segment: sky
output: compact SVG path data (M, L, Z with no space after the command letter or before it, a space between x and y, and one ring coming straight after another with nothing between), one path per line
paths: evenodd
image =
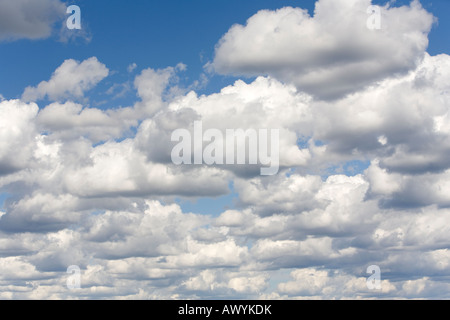
M367 0L216 0L122 1L0 0L0 299L450 299L450 73L450 2L446 0L383 1ZM256 164L215 163L177 164L174 160L174 132L187 132L195 140L195 123L202 123L204 133L243 129L272 132L277 131L278 165L276 174L262 175L263 159ZM73 13L66 10L71 4L80 7L81 29L69 29L66 23ZM377 287L369 285L370 266L379 266ZM222 159L238 159L226 149Z

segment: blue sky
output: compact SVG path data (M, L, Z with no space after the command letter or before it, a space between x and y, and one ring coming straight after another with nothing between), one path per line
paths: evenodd
M15 80L2 82L4 95L15 97L21 95L23 87L39 82L50 74L61 62L68 58L83 60L95 55L111 68L121 74L123 78L129 64L135 63L141 68L164 68L182 62L188 66L187 76L191 82L197 80L202 72L204 64L212 59L215 45L222 35L235 23L243 23L253 14L261 9L274 9L287 5L295 5L294 1L188 1L145 1L139 0L125 5L123 1L79 1L73 3L81 7L83 24L92 36L92 41L87 43L82 39L66 43L57 42L57 37L36 41L23 40L11 43L2 43L2 61L13 59L20 59L20 63L8 64L12 68L20 68ZM219 89L231 80L218 80L220 84L213 89ZM308 8L313 7L314 1L308 1ZM26 78L19 75L23 72L27 74ZM25 54L17 56L18 52Z
M234 23L244 24L248 18L258 11L264 9L276 9L285 6L299 6L313 13L315 0L299 1L281 0L213 1L202 0L182 1L150 1L138 0L125 4L121 0L108 0L69 2L80 6L82 13L82 23L92 37L91 41L87 42L81 37L66 43L60 42L57 35L43 40L24 40L0 43L0 61L3 74L8 74L8 78L1 76L0 81L3 96L10 98L15 98L21 95L24 87L36 84L48 77L67 58L82 60L95 55L112 70L118 73L108 83L126 81L132 79L126 71L129 64L136 63L139 70L150 67L158 69L176 65L181 62L188 66L187 72L183 73L187 85L198 79L203 72L204 65L213 59L215 44ZM449 18L450 4L447 0L422 1L423 6L440 20L429 35L430 42L428 52L434 54L450 52ZM214 76L208 85L199 92L212 93L233 82L235 78ZM395 1L395 6L406 5L409 1ZM382 5L387 2L382 0L373 2ZM119 102L124 104L127 100ZM106 89L102 87L97 90Z
M450 0L392 1L382 11L381 29L369 30L366 25L368 4L386 6L385 0L247 0L91 1L33 0L0 0L0 271L0 299L231 299L449 298L450 286L450 183L450 87ZM262 176L250 165L174 165L171 136L175 129L188 128L201 119L206 127L221 130L243 128L280 129L279 172L273 176ZM82 30L68 30L65 26L69 4L81 8ZM366 268L371 265L381 266L381 287L374 291L366 286ZM74 291L65 286L68 266L77 265L82 270L81 287Z

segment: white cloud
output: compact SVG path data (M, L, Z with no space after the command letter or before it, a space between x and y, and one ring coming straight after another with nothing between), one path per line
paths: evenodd
M183 170L172 165L167 165L148 162L145 155L134 149L132 140L126 140L119 143L109 142L94 149L90 155L91 164L81 167L73 167L66 171L63 179L65 187L72 193L80 196L99 197L124 195L122 196L169 195L214 196L226 194L228 190L228 184L225 173L215 168L192 168L192 170Z
M315 295L320 294L323 290L328 281L328 272L311 269L300 269L292 272L291 274L292 278L296 281L286 283L282 283L278 286L280 291L283 293L295 293L297 294L302 293L305 295Z
M85 108L81 105L69 101L63 104L59 103L53 103L40 110L37 118L37 122L40 128L44 131L51 134L51 139L59 139L66 140L77 139L82 136L89 139L95 143L102 141L106 141L112 138L119 138L132 125L136 124L134 120L119 119L124 110L110 111L104 111L94 108Z
M439 173L449 168L448 157L449 152L448 135L446 129L445 118L448 112L448 103L450 99L447 83L450 76L450 61L448 55L431 56L426 54L417 69L405 76L394 79L385 79L377 85L335 102L313 102L313 141L320 141L324 143L321 152L316 152L310 147L314 164L327 166L338 161L378 159L381 167L393 172L409 174ZM380 137L384 137L385 144L380 143Z
M252 272L224 272L224 270L220 270L216 271L212 270L205 270L198 275L190 278L182 284L188 291L197 292L201 292L205 294L212 294L215 292L220 291L224 293L230 293L231 289L236 294L257 294L263 291L267 286L267 281L268 279L267 274L263 274Z
M404 226L405 238L416 239L401 246L397 243L391 252L392 242L377 240L378 249L372 245L369 257L364 250L344 250L341 242L347 238L313 237L300 241L289 240L289 235L284 232L272 235L279 240L265 238L257 241L248 248L250 243L242 242L242 238L219 225L225 222L223 217L217 219L212 227L213 217L182 213L177 205L165 206L158 202L153 201L129 211L110 211L103 214L90 215L77 230L64 230L48 233L17 233L10 240L2 235L0 243L2 255L24 253L21 257L2 258L11 266L10 272L20 267L23 272L16 272L2 280L1 289L12 293L15 298L48 297L58 298L103 297L177 298L196 297L213 298L219 294L225 297L262 297L269 292L274 296L289 298L333 298L410 297L434 296L445 291L446 283L439 284L432 279L433 274L446 275L450 261L447 249L428 250L430 244L446 245L448 232L444 225L425 212L416 221L408 223L408 212L394 223L392 219L384 219L374 231L378 236L383 228L385 234ZM382 290L370 291L366 285L365 267L372 263L380 263L382 270ZM66 274L64 269L73 264L80 264L82 271L81 278L82 288L78 291L68 291L65 287ZM216 228L227 235L228 239L204 242L195 240L191 237L198 228ZM281 266L292 268L292 281L279 281L275 291L268 291L268 280L275 276ZM398 280L387 279L384 274L399 273L408 275L406 279ZM348 267L344 270L322 269L322 265L339 265L343 262ZM32 282L33 286L12 285L12 280L21 278ZM417 287L413 279L418 276L428 278ZM239 227L240 221L227 218L228 225ZM409 246L415 251L401 253L397 248ZM422 242L427 236L424 230L435 237ZM255 216L249 224L257 222L259 218ZM379 256L378 250L385 252L385 256ZM420 254L424 256L418 261L416 257ZM442 213L434 210L436 217ZM290 228L289 223L281 228Z
M259 77L249 84L239 80L214 94L200 95L177 88L177 73L186 68L182 64L164 69L146 69L136 76L134 83L139 100L132 106L110 111L85 107L82 103L85 93L107 75L109 70L94 57L80 63L69 59L59 67L49 81L25 90L24 98L59 100L44 107L18 100L0 101L0 189L7 199L0 211L0 268L5 271L0 277L0 298L118 298L122 299L275 298L448 298L449 254L449 165L448 161L450 57L446 55L430 56L423 52L428 24L432 20L414 1L411 7L384 8L384 44L398 39L401 28L409 27L411 17L417 17L419 24L406 32L413 37L391 49L406 57L400 64L397 56L387 58L378 50L347 56L348 48L362 49L362 44L379 36L357 37L368 31L356 28L349 33L356 41L352 48L344 34L351 24L366 17L365 9L334 30L343 5L369 2L319 0L315 17L311 18L298 9L286 8L276 12L264 11L253 17L246 27L233 27L228 35L252 32L263 17L268 19L260 38L273 34L287 35L286 39L270 48L292 43L289 32L322 32L332 45L329 57L338 57L337 72L348 67L349 58L370 64L375 57L387 62L380 74L369 72L369 81L379 81L368 88L356 87L353 95L331 102L316 99L290 84L285 84L272 77ZM177 128L190 128L195 120L202 120L205 129L280 128L281 170L277 176L261 177L249 166L174 166L170 159L170 134ZM180 197L192 199L228 195L231 183L237 200L234 207L217 215L204 215L184 210L174 202ZM382 290L370 291L366 284L366 267L379 264L382 272ZM319 37L303 62L319 68L330 66L323 56ZM82 289L71 291L65 288L68 265L80 265ZM370 164L368 169L353 176L341 168L345 161L362 160ZM280 62L271 50L265 51L276 67ZM406 75L391 77L395 71L410 69ZM414 57L424 57L416 69ZM356 79L348 78L344 88Z
M371 188L368 195L374 198L380 199L380 205L387 207L396 207L405 208L429 206L435 204L444 207L450 206L450 199L449 195L450 185L448 182L450 170L447 170L441 173L408 174L388 173L385 169L381 169L376 161L367 171L367 174L371 183Z
M362 277L357 277L336 271L320 270L311 268L293 270L291 276L293 281L278 284L278 290L281 294L285 294L293 298L304 299L309 297L315 299L319 298L328 299L335 299L336 297L359 298L365 298L369 297L373 294L378 295L387 295L395 292L396 286L388 280L381 280L381 289L370 292L366 284L366 278Z
M71 223L78 221L81 213L72 211L77 208L77 199L71 195L63 195L41 194L37 193L24 198L10 206L7 214L1 217L0 222L0 229L14 232L26 230L36 232L43 232L57 230L66 227Z
M130 73L134 71L137 67L137 64L135 63L130 64L127 68L127 71Z
M250 180L238 180L235 184L235 188L239 194L240 200L245 206L252 206L256 211L262 215L266 214L271 215L275 213L298 213L322 206L320 202L315 199L315 196L322 186L322 180L317 176L302 176L294 175L287 179L281 175L274 178L275 181L268 182L268 181L257 178Z
M38 107L35 103L30 104L26 104L18 100L5 101L0 102L0 176L12 173L27 166L32 157L35 144L34 138L36 134L34 121L38 111Z
M0 276L0 280L23 280L36 278L36 276L39 277L39 274L34 266L18 257L9 257L5 258L0 258L0 265L2 270L2 274Z
M74 98L75 99L80 99L84 97L84 93L92 88L103 79L108 76L109 72L105 65L99 62L96 57L92 57L83 61L81 63L72 59L67 60L60 66L56 69L49 81L43 81L36 87L27 87L21 97L26 101L35 101L40 100L46 97L50 100L57 101Z
M151 116L165 105L164 101L166 96L170 97L170 93L165 92L170 83L177 82L176 72L182 71L187 67L181 63L174 67L170 67L160 70L156 70L149 68L142 71L135 79L134 84L141 101L135 104L136 113L141 114L141 116ZM173 88L177 89L174 85Z
M366 22L369 17L366 11L371 4L371 0L319 0L316 4L314 16L310 17L306 10L287 7L275 11L263 10L251 17L245 26L235 25L225 34L218 44L212 66L218 73L253 76L258 75L269 75L287 82L294 83L300 91L304 91L322 99L334 99L359 90L383 78L405 73L414 69L421 58L428 44L427 34L431 28L433 17L423 9L418 1L413 1L411 5L398 8L382 7L382 30L369 30Z
M259 293L263 291L267 286L268 275L262 274L258 274L253 276L251 275L244 276L233 278L228 283L229 287L237 292L242 293Z
M152 119L144 123L137 138L140 148L145 148L150 158L160 161L170 161L170 152L175 144L170 141L171 134L175 129L185 128L191 131L195 120L202 121L203 132L210 128L215 128L225 133L227 129L280 129L279 149L280 153L280 167L299 166L306 165L311 158L308 150L300 150L297 145L298 135L310 135L310 127L311 113L308 105L309 97L297 93L294 87L284 85L273 79L260 77L250 84L240 81L222 89L220 93L200 97L194 92L190 92L186 95L173 100L165 110ZM246 176L259 174L259 168L248 166L229 166L225 168L232 171L236 174ZM161 140L154 145L153 141L157 135Z

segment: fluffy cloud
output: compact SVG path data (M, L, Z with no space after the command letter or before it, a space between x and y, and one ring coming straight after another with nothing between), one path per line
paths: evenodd
M35 104L26 104L18 100L12 100L10 101L4 101L0 102L0 176L5 175L26 167L29 163L29 161L33 154L35 131L35 125L34 120L38 111L38 106Z
M180 62L175 68L171 67L159 70L154 70L150 68L143 70L136 78L134 84L141 101L136 103L135 108L135 112L144 114L142 116L151 116L165 105L164 101L166 96L171 96L171 92L166 91L170 84L177 81L176 73L185 70L186 66ZM177 91L177 86L171 86L173 93Z
M130 127L138 124L135 120L126 118L127 108L115 110L108 110L104 111L96 108L83 108L82 105L69 101L63 104L59 103L53 103L47 106L40 111L37 119L37 124L41 130L48 133L51 132L52 139L68 140L77 139L80 137L84 137L95 143L121 137Z
M56 69L49 81L43 81L36 87L27 87L22 95L22 99L26 101L35 101L40 100L46 97L50 100L55 101L63 100L71 98L80 99L84 97L84 92L93 88L95 85L108 76L109 72L105 65L99 62L95 56L82 62L81 63L72 59L67 60L60 66Z
M62 19L66 13L66 8L65 4L58 0L17 0L13 1L5 0L0 0L0 40L12 40L24 38L27 39L37 39L49 37L52 32L52 27L54 23Z
M181 171L177 167L148 162L143 154L134 149L132 141L128 140L120 143L110 142L94 149L90 157L92 163L81 168L77 167L67 171L63 181L65 186L71 193L85 197L125 196L166 195L216 196L227 193L228 187L225 173L213 168L194 168L188 171Z
M227 32L218 44L212 66L219 73L251 76L260 75L270 75L287 82L295 84L300 91L304 91L322 99L334 99L356 91L379 80L398 74L403 74L415 68L428 44L427 34L430 30L433 22L433 17L423 9L418 1L413 1L410 6L391 8L387 4L382 10L382 30L370 30L367 26L368 15L366 11L371 4L371 0L321 0L317 2L313 18L305 10L298 8L283 8L276 11L263 10L251 17L245 26L235 25Z
M450 167L447 160L448 148L448 137L446 120L450 98L447 83L450 71L448 55L430 56L425 53L424 58L417 69L402 77L388 78L371 87L335 102L314 101L312 110L314 122L313 133L309 142L309 148L316 166L328 166L333 163L357 160L365 161L378 159L381 167L391 172L413 175L444 172Z
M238 81L232 85L222 89L220 93L200 97L193 91L172 100L164 110L143 122L136 138L137 146L148 155L149 159L160 162L171 162L171 151L175 144L171 140L171 133L177 129L186 129L193 133L193 121L202 121L203 132L212 128L220 131L224 137L227 129L252 129L256 130L265 129L271 130L275 129L280 130L279 148L280 152L279 161L281 167L306 165L310 159L309 150L300 150L297 145L298 135L308 135L310 131L310 126L308 122L311 118L307 103L308 97L297 93L295 87L285 86L276 80L260 77L250 84ZM248 165L236 166L220 166L235 173L243 176L259 175L259 169ZM205 141L204 146L208 145Z
M291 298L304 299L332 299L338 296L345 296L351 298L362 298L370 295L370 290L367 289L366 278L362 277L358 277L336 271L332 272L325 270L321 270L310 268L298 269L291 272L292 281L278 284L279 294L285 294ZM388 294L396 291L396 286L392 284L389 280L384 280L380 282L381 288L377 290L377 294Z
M448 182L450 171L448 170L442 173L411 175L403 175L394 173L390 173L384 169L381 169L376 162L367 170L367 174L373 186L367 196L380 199L381 206L390 206L404 208L418 207L427 206L435 204L447 208L450 204L450 200L448 191L450 186Z
M77 208L77 199L71 195L63 195L41 194L37 193L30 196L26 197L13 204L8 208L8 212L0 219L0 229L10 232L30 231L31 232L47 232L62 229L79 220L81 213L72 211Z
M365 251L354 237L309 237L304 240L290 240L289 234L283 231L292 228L289 224L281 225L281 232L273 235L265 234L256 235L247 230L239 236L229 227L240 228L243 221L232 217L231 211L216 219L190 213L183 213L177 205L166 206L154 201L127 211L110 211L78 221L79 229L37 234L17 233L10 239L2 236L1 247L3 257L0 262L8 265L5 275L0 281L6 297L31 298L38 296L54 298L112 297L125 298L173 298L194 297L213 298L219 295L226 297L283 298L335 298L410 297L439 296L449 285L434 278L448 275L449 251L438 247L448 246L447 227L434 218L439 216L442 221L448 219L438 210L428 210L412 218L410 213L379 221L372 228L370 251ZM365 268L372 263L379 263L382 271L381 289L373 291L367 288ZM69 291L64 284L69 275L64 270L71 264L78 264L82 270L81 278L82 289ZM276 277L281 267L291 271L292 280L279 282L274 291L267 291L269 278ZM194 238L199 228L207 228L227 238L217 236L205 242ZM243 241L243 236L262 237L249 247L250 242ZM342 270L321 268L324 264L330 266L339 265ZM266 230L275 223L271 223L258 227ZM29 284L19 284L18 280L27 280ZM401 272L401 278L394 277ZM393 213L385 212L386 217Z
M126 299L235 298L273 299L348 298L448 298L449 287L449 183L449 91L450 59L448 55L430 56L425 52L427 32L432 19L415 1L408 7L382 9L385 28L378 31L350 27L356 22L365 25L367 1L319 1L313 19L300 9L286 8L274 12L262 11L250 19L246 27L234 26L218 47L215 64L219 69L223 53L235 40L243 41L237 50L264 49L268 38L272 44L262 60L247 58L258 64L244 71L252 74L269 73L269 77L260 76L250 83L239 80L216 93L203 96L177 87L177 73L185 69L184 65L157 70L149 68L137 75L134 81L138 102L116 110L102 110L82 105L86 92L108 75L108 69L94 57L82 62L66 60L49 80L24 91L23 100L38 100L48 96L52 103L42 106L18 100L0 101L0 191L5 199L0 215L0 298L59 299L112 298ZM172 132L183 127L190 130L194 121L202 121L204 129L280 129L280 174L263 178L252 166L174 165L171 160ZM289 59L290 52L305 54L287 61L298 71L310 65L312 73L327 69L320 85L328 84L344 70L356 77L347 77L336 90L320 92L300 78L286 79L276 48L282 48L283 59ZM179 200L228 195L232 189L235 205L216 215L189 212L175 203ZM366 267L377 264L381 269L381 290L368 289ZM66 285L68 266L77 264L81 270L81 289L69 290ZM292 36L317 35L311 46L296 46ZM369 164L350 175L347 164L357 161ZM352 62L368 66L364 75L352 71ZM371 41L398 45L384 52ZM335 27L345 7L350 18ZM370 67L376 59L383 61L376 72ZM241 57L232 54L226 58L236 64ZM409 36L397 43L401 29ZM343 97L357 81L353 94ZM270 60L274 69L262 71ZM330 91L335 101L325 101ZM413 17L419 22L411 27ZM329 65L332 56L337 64Z

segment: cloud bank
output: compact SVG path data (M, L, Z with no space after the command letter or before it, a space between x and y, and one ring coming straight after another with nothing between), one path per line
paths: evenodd
M205 95L179 90L175 80L185 66L140 70L135 77L136 101L132 106L103 110L83 105L83 99L110 71L95 57L79 62L67 59L46 82L25 89L22 99L0 101L0 192L6 196L0 217L0 299L82 299L107 298L128 299L235 298L254 299L449 298L450 232L449 154L450 56L426 54L427 34L434 18L415 1L409 6L382 9L386 24L382 30L365 30L368 1L319 1L313 18L301 9L291 8L259 12L244 26L233 26L218 44L214 64L218 71L257 76L250 84L240 80L216 93ZM170 161L171 133L178 128L192 129L193 121L202 121L205 129L280 128L280 174L263 178L253 166L176 166ZM202 214L181 208L178 201L225 196L236 193L236 205L217 214ZM366 286L367 266L378 265L382 272L381 289L371 290ZM66 269L73 264L81 268L81 288L68 290ZM37 105L46 96L49 105ZM363 169L351 167L365 162ZM340 79L344 69L349 76Z

